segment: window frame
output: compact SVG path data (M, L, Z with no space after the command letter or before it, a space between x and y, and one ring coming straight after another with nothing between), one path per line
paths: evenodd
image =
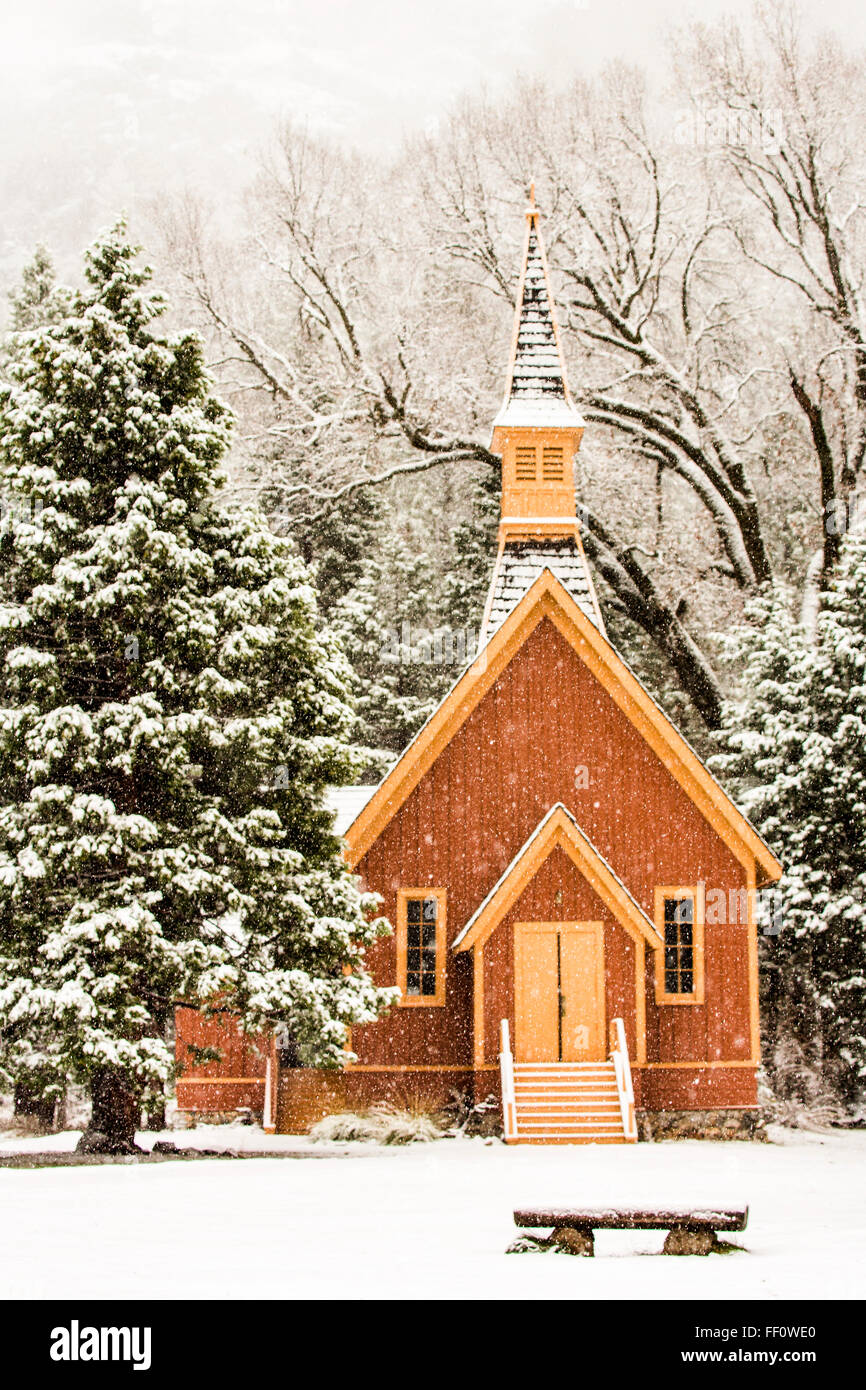
M688 885L668 885L656 886L654 921L662 941L656 948L655 971L655 1001L657 1005L700 1005L704 1003L704 942L705 904L703 883ZM668 993L665 988L665 932L664 907L666 899L677 899L691 898L693 905L693 989L691 993Z
M445 1005L446 963L447 950L446 919L446 889L425 886L416 888L400 888L397 894L396 953L396 982L401 992L398 1007L441 1007ZM435 898L437 902L435 947L436 956L435 991L432 995L407 995L407 956L408 952L407 935L408 924L407 905L409 901L418 898Z

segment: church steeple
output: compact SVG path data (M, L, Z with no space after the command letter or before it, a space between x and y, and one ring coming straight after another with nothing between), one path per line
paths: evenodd
M569 394L533 187L526 215L526 232L505 401L494 422L491 448L502 456L502 522L544 523L534 529L549 531L551 522L566 523L566 532L574 530L573 462L585 425Z
M573 471L585 424L569 393L533 185L526 214L526 232L505 401L494 422L491 449L503 458L499 552L484 617L482 636L487 641L544 568L549 568L603 633L604 625L581 541L576 513Z

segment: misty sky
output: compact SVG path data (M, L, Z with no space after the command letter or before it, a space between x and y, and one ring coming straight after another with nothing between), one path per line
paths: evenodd
M522 0L212 0L0 0L0 120L2 124L0 280L8 284L39 239L56 248L61 266L122 208L134 213L163 190L185 188L231 199L253 174L256 156L278 116L291 116L387 155L407 132L429 127L457 96L471 89L503 87L518 68L562 80L575 71L589 71L618 56L658 69L666 26L698 14L705 18L748 8L743 0ZM860 44L866 42L866 8L854 0L806 0L806 12Z

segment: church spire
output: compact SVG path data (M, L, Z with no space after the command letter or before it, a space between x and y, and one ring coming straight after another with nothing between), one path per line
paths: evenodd
M555 316L533 183L530 188L530 201L526 211L526 229L521 275L516 307L510 367L504 404L494 423L494 439L506 427L563 427L581 433L584 423L574 405L568 390L564 361Z
M581 541L576 513L573 468L585 424L569 393L533 184L526 213L526 230L505 401L494 422L491 449L502 457L502 492L498 558L483 621L483 639L487 641L543 569L550 569L601 632L605 629Z

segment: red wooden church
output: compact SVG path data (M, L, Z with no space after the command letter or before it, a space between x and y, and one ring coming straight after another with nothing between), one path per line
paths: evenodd
M609 642L583 548L574 504L573 463L585 426L569 394L536 208L529 208L506 400L493 425L493 448L502 458L502 522L478 654L378 788L350 789L358 810L345 832L346 856L367 887L380 893L395 934L377 944L368 961L378 982L400 985L401 1001L384 1019L352 1031L354 1062L341 1073L281 1065L276 1050L266 1060L224 1024L223 1036L233 1038L222 1063L186 1070L177 1090L180 1108L223 1110L247 1104L280 1132L300 1132L327 1113L383 1101L437 1108L456 1091L477 1099L500 1096L506 1139L518 1142L625 1141L637 1137L636 1110L652 1133L674 1123L705 1130L722 1116L730 1128L755 1110L759 1050L756 890L779 879L781 866ZM219 1026L180 1010L177 1057L186 1065L188 1040L219 1042Z

